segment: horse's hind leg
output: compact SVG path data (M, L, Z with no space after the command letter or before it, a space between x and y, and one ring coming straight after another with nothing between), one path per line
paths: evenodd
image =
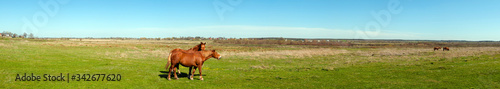
M168 80L171 80L171 73L173 69L174 66L172 64L169 68L168 77L167 76Z
M177 71L175 70L179 68L179 65L178 64L174 66L176 67L172 69L174 70L174 75L175 79L179 80L177 79L179 79L175 71Z
M176 68L172 69L174 70L173 74L174 72L174 78L178 80L177 73L175 72L176 70Z

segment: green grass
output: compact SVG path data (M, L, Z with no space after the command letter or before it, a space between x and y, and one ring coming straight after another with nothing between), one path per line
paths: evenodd
M436 60L430 60L408 61L409 59L398 59L393 61L373 62L360 62L348 63L340 56L352 56L350 54L320 56L316 56L305 58L267 59L259 58L237 57L239 56L226 57L220 60L212 59L207 60L203 68L204 81L198 80L198 76L193 77L196 80L189 80L185 77L182 77L178 80L168 80L161 76L166 76L164 67L166 63L165 58L149 55L145 55L142 57L130 57L134 55L138 55L149 54L143 52L139 54L128 54L128 57L115 57L112 55L100 55L106 52L126 52L127 49L116 47L106 47L42 45L45 41L31 41L27 42L18 39L0 40L3 45L0 45L0 88L500 88L500 54L456 57L452 58L430 58ZM25 73L33 73L36 75L49 74L53 75L61 73L80 74L122 74L122 81L80 81L60 82L38 81L14 81L17 74L23 74ZM363 56L353 56L356 59L365 59L370 58ZM188 69L182 66L181 71L185 74ZM368 49L348 49L356 51ZM137 47L141 47L144 45L138 44ZM224 44L216 44L221 47ZM423 56L430 55L434 55L429 53ZM138 49L141 50L151 50L149 49ZM274 50L283 50L279 48Z

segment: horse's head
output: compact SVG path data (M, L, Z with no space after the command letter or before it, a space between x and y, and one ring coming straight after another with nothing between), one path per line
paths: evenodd
M200 51L205 50L206 41L205 43L201 42L200 41L199 47L200 47L198 51Z
M201 42L201 43L190 49L190 50L197 51L201 51L205 50L205 46L206 42L205 43Z
M211 57L215 58L219 60L223 57L214 50L210 51L212 52L211 55Z

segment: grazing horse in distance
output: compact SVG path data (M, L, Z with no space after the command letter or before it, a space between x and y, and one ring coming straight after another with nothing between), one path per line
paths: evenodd
M449 51L450 50L449 47L443 47L443 51L446 51L444 50Z
M205 43L201 42L199 43L201 44L199 44L194 47L187 50L184 50L179 48L173 49L174 50L170 51L168 61L168 62L172 61L170 59L172 53L175 52L190 52L188 53L192 52L201 51L205 50L206 41ZM176 70L180 73L179 74L181 73L179 69ZM166 69L169 65L168 63L166 66Z
M440 47L434 47L434 51L439 50L442 48Z
M205 50L203 51L187 52L178 51L171 54L171 57L169 57L171 61L168 62L168 64L172 64L171 65L168 70L169 70L168 79L168 80L172 79L170 78L171 74L171 71L174 71L174 75L175 79L178 79L177 75L175 71L176 67L178 68L179 64L186 67L189 67L189 79L193 80L193 76L196 69L197 68L198 68L200 76L200 80L204 80L202 77L202 69L201 71L204 62L210 58L215 58L219 60L222 56L219 54L214 50L208 51L209 50ZM191 73L191 71L194 66L194 69Z

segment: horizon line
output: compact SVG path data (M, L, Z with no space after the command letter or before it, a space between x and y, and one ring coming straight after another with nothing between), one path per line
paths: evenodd
M282 37L210 37L192 36L181 36L179 37L35 37L35 39L59 39L63 38L74 39L117 39L121 38L134 39L139 39L143 38L150 39L155 39L159 38L161 39L170 38L174 38L178 39L183 38L195 38L199 37L203 39L215 38L234 39L280 39L280 38L292 40L381 40L400 41L452 41L461 42L459 41L465 42L463 41L470 42L500 42L500 40L494 41L496 40L439 40L421 39L379 39L375 38L371 39L351 38L306 38Z

